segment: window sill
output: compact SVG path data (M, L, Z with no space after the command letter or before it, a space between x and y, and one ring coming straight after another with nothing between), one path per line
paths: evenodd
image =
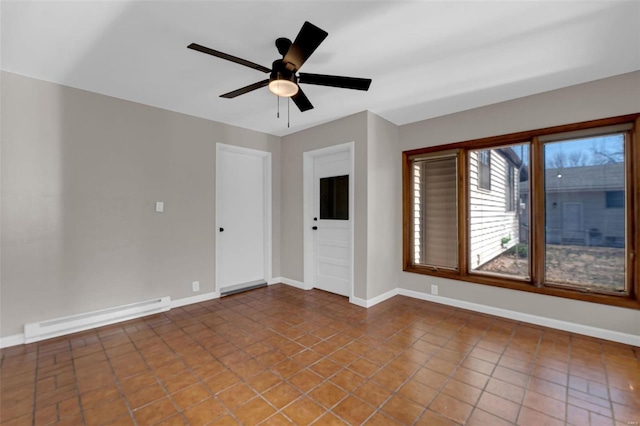
M502 277L493 276L485 276L478 274L463 274L457 271L449 270L438 270L436 271L429 267L414 265L410 265L403 268L405 272L416 273L472 283L528 292L601 304L633 309L640 310L640 302L628 296L620 296L594 293L585 293L574 290L555 287L537 287L527 282L523 282L519 280Z

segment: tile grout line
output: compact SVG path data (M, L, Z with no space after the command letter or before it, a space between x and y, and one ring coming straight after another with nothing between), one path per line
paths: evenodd
M161 379L154 373L155 379L165 392L169 400L171 401L179 416L188 423L188 420L183 413L187 410L182 410L174 400L171 393L166 388ZM209 387L204 383L202 378L198 374L193 375L198 378L198 383L204 387L211 396L213 398L235 419L238 420L232 412L223 402L219 400L217 394L213 393ZM193 373L191 366L185 363L180 355L177 354L172 346L168 344L164 338L152 327L151 327L156 336L162 340L176 357ZM163 313L163 317L165 317L175 324L175 322L165 313ZM220 362L219 358L211 354L217 362ZM201 348L210 353L208 350L198 343ZM197 405L203 401L199 401L198 403L193 404L190 408ZM145 363L150 367L145 357L143 356ZM180 330L184 331L184 329L180 326ZM156 370L151 367L152 372ZM192 385L184 388L183 390L192 386ZM175 393L182 391L181 390Z
M602 363L603 370L605 377L608 399L611 412L611 418L614 424L616 423L616 414L614 408L614 402L611 397L611 393L610 391L611 387L609 380L609 375L607 367L604 347L600 343L600 356ZM587 393L590 394L589 389L589 384L587 381ZM591 412L589 412L589 419L591 422ZM567 404L569 404L569 400L567 396Z
M491 325L497 321L493 318L491 322L491 323L486 327L484 333L483 333L481 338L473 345L473 347L458 364L454 370L449 376L449 377L438 390L438 396L443 388L452 380L454 380L453 375L454 375L456 371L458 371L464 361L465 360L469 357L472 351L476 348L478 344L482 339L482 337L486 336ZM472 410L469 414L469 415L465 421L466 422L471 416L477 407L477 403L479 402L480 398L485 390L487 384L486 383L485 384L482 389L477 401L473 404L472 409ZM418 418L419 420L426 413L433 402L433 399L427 407L425 407L425 408ZM492 370L492 373L497 368L498 362L498 360ZM447 343L453 339L454 335L452 335L450 339L447 342ZM502 355L506 349L506 347L509 345L505 345L505 348L501 354L502 357ZM512 330L512 336L515 331L515 328L513 332ZM454 397L452 397L458 400L460 399ZM446 345L442 345L443 348ZM454 421L456 420L450 419ZM489 379L487 382L488 383Z
M40 343L38 343L36 347L36 358L35 362L36 362L35 368L34 379L33 399L32 418L32 423L31 421L32 426L35 426L37 401L38 381L40 354Z
M533 374L533 367L527 375L527 380L524 388L524 392L518 408L518 413L516 417L516 422L519 420L526 397L528 391L528 387L531 382L531 378ZM542 332L538 338L538 341L536 347L535 353L533 354L532 361L535 366L535 362L538 353L542 338L544 334L544 329L542 329ZM565 419L562 421L566 423L566 403L565 406Z
M419 370L418 368L414 373L410 375L401 383L393 390L391 390L391 394L377 407L373 407L374 411L365 419L365 422L372 418L376 414L381 412L381 407L385 406L392 398L398 394L398 389L407 384L417 373ZM388 362L382 367L376 371L380 371L392 362L397 359L402 355L398 354ZM414 422L421 418L428 409L431 404L431 402L428 406L424 407L420 414ZM422 363L420 368L424 368L424 365L436 355L431 353L430 356L427 360ZM455 312L453 312L445 318L441 320L437 323L440 324L450 317L454 315ZM449 378L443 383L439 389L442 389L450 379L452 375L449 375ZM388 341L394 336L400 333L401 329L386 339ZM454 334L453 334L445 341L448 342L452 339ZM414 345L415 341L412 345L407 347L408 348ZM404 352L408 349L405 349L401 352ZM440 346L444 347L444 344ZM427 334L426 332L423 336ZM402 328L406 329L407 327ZM434 326L432 329L436 327Z
M476 409L480 409L477 406L483 393L486 392L486 388L491 378L493 373L499 364L499 361L506 350L508 343L500 354L500 356L493 367L490 375L488 375L489 378L483 387L480 391L478 398L472 406L472 410L469 415L466 421L471 417ZM458 370L465 360L470 356L473 351L487 334L492 324L496 323L496 318L492 319L490 324L488 324L483 333L481 338L478 339L471 349L460 362L454 371L454 372ZM450 376L450 378L443 384L442 389L454 378ZM424 411L419 418L421 418L428 409L430 407L426 407ZM512 332L512 336L515 332L515 328ZM509 340L511 342L511 336ZM432 404L430 402L429 406ZM437 391L440 393L440 390ZM459 399L454 397L452 398Z
M78 381L78 377L76 371L76 367L73 356L73 350L70 338L68 340L69 351L71 358L70 362L74 377L74 383L76 390L76 397L80 415L82 423L86 425L86 421L80 395L80 387Z

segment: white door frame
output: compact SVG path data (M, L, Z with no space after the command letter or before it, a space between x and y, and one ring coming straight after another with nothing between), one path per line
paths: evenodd
M216 143L215 200L216 206L215 227L214 231L215 239L215 276L214 291L219 295L220 292L218 270L219 258L219 247L218 230L222 224L218 222L219 197L220 191L221 174L219 165L220 157L220 152L224 151L244 154L258 157L262 159L264 166L264 172L263 187L265 196L264 201L264 245L265 243L264 251L265 255L264 264L264 278L267 283L272 279L272 179L271 152L264 151L220 143Z
M304 242L304 289L311 289L315 287L313 270L314 266L314 235L312 230L314 213L313 209L314 175L314 158L340 152L349 152L349 184L350 244L350 259L351 267L349 295L349 300L353 299L354 289L354 233L355 225L354 184L355 180L354 169L354 142L346 143L325 148L309 151L303 153L303 202L304 206L303 210Z

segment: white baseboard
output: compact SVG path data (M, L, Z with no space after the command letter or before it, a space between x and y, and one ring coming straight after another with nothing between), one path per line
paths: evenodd
M46 320L29 323L25 324L24 331L25 343L30 343L70 334L134 319L153 314L165 312L170 309L171 300L169 296L156 298L103 309Z
M283 277L275 277L268 281L268 285L280 283L288 285L299 289L306 290L310 290L311 288L306 287L304 283L302 282Z
M162 299L167 301L162 305L152 310L147 310L141 309L135 313L133 308L131 308L134 304L111 308L100 311L87 313L44 322L42 324L50 323L67 322L72 321L69 327L59 327L58 329L29 337L24 333L4 337L0 338L0 348L15 346L70 334L81 331L117 323L158 313L165 312L173 308L201 302L213 299L219 298L219 292L212 292L190 297L174 300L172 300L168 297ZM30 330L34 327L35 323L27 325Z
M406 289L398 289L398 294L414 298L483 313L514 320L543 326L621 343L636 346L640 346L640 336L595 327L576 323L539 316L485 305L438 296Z
M351 297L349 301L353 304L366 308L371 307L388 299L398 294L398 290L399 289L395 288L371 299L363 299L355 297Z
M202 302L219 298L220 296L219 292L216 291L207 293L190 297L172 300L170 304L171 308L175 308L183 306Z
M367 308L373 306L398 294L405 296L492 315L533 324L617 342L634 346L640 347L640 336L554 319L539 316L470 302L453 299L405 289L397 288L369 300L354 297L350 298L350 303ZM174 308L219 298L219 292L213 292L200 295L170 301L170 307ZM3 348L25 344L26 340L24 333L0 337L0 348ZM269 280L269 284L283 283L304 290L308 290L302 282L281 277L277 277Z
M349 298L349 302L352 304L365 308L367 308L367 300L353 296Z
M26 343L25 342L25 337L24 333L20 333L20 334L13 335L0 338L0 348L2 348L21 345Z

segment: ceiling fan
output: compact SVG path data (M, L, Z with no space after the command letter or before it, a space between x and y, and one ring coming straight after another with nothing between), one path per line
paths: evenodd
M300 87L299 83L327 86L368 91L372 80L368 79L329 75L304 73L298 73L301 67L327 36L327 32L308 22L305 22L293 43L288 38L278 38L275 43L278 51L283 57L274 61L271 69L247 60L230 55L192 42L187 48L208 54L270 74L269 78L221 95L224 98L233 98L266 86L277 96L291 98L302 113L313 108L313 106Z

